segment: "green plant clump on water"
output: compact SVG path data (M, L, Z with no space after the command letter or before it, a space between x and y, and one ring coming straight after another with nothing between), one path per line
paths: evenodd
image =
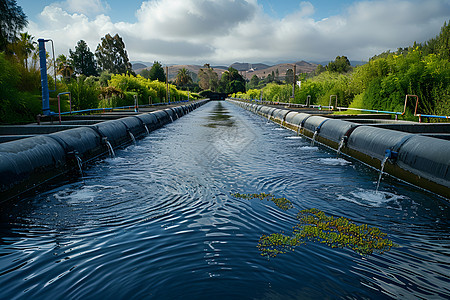
M292 202L283 197L281 198L277 198L274 196L270 194L265 193L255 194L244 194L236 193L231 195L234 197L249 200L253 199L257 199L270 201L272 202L278 207L284 211L293 208Z
M263 256L272 257L294 250L294 248L309 241L322 243L333 248L348 248L362 255L369 255L375 252L380 254L398 246L386 237L386 233L381 232L379 228L366 225L368 224L357 225L350 220L344 217L338 217L328 216L322 211L314 208L299 211L296 217L299 222L294 228L291 235L287 235L280 233L275 233L268 235L262 235L259 240L257 247ZM264 193L258 194L241 194L237 193L232 195L233 197L251 200L256 199L272 201L283 210L287 210L293 207L292 203L285 198L275 198L273 195Z

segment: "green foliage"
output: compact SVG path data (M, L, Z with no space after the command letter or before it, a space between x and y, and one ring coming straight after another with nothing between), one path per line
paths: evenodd
M166 95L166 87L164 83L157 81L153 81L145 78L140 75L136 76L121 74L123 75L117 74L112 76L110 82L109 80L109 85L118 89L126 93L136 93L140 104L149 104L149 97L151 97L152 103L162 102L162 100ZM134 101L133 97L128 97L127 105L132 105Z
M240 92L232 94L231 97L236 98L251 100L260 100L261 90L253 89L251 89L246 92L247 93L242 93Z
M327 67L327 70L331 72L344 73L345 73L351 70L351 66L350 62L346 56L337 56L335 60L335 61L329 63Z
M450 90L450 50L449 46L450 32L450 25L446 21L439 35L424 45L417 45L407 48L400 48L394 53L387 51L373 58L366 64L356 67L350 72L350 64L346 56L339 56L327 66L328 70L318 65L315 78L302 78L301 90L296 88L294 103L305 104L308 96L312 97L310 104L330 105L330 96L337 95L338 101L338 106L346 107L403 112L406 95L416 95L420 98L417 113L424 114L449 116ZM280 102L288 102L292 93L292 87L269 83L263 90L263 99L267 101ZM415 101L408 101L405 118L417 120L413 115L415 108ZM251 99L248 93L240 93L235 96L246 99ZM273 80L275 74L270 75L262 81ZM331 105L335 105L335 100L333 96Z
M110 73L119 74L130 72L132 72L132 67L130 61L129 63L128 55L125 49L125 45L121 37L117 33L113 38L110 34L106 34L101 40L101 43L97 47L95 54L99 66L102 70L106 70L110 72Z
M40 70L33 68L28 68L24 65L20 63L14 63L14 68L18 74L19 80L16 86L19 91L28 92L35 94L40 94L41 83L40 78ZM49 77L49 81L53 80L53 78ZM53 86L50 83L49 86Z
M107 87L109 83L109 80L111 80L112 75L114 75L107 71L103 71L100 75L99 79L99 83L101 87Z
M27 89L22 86L24 79L20 74L24 70L24 66L14 63L7 59L5 53L0 53L0 79L0 123L6 123L10 124L15 123L27 122L35 120L36 115L39 114L41 106L39 94L35 95L28 92L22 91Z
M400 55L390 54L386 58L382 58L372 61L368 64L357 68L351 83L355 86L355 90L364 92L363 102L366 108L372 109L396 111L403 111L405 95L410 94L417 95L419 99L418 113L425 114L441 114L448 115L450 112L444 108L438 103L443 102L448 102L449 98L448 92L450 80L450 61L441 58L435 54L429 54L425 56L417 48L411 50L405 55ZM415 102L408 102L407 114L413 114L415 107Z
M438 55L442 59L450 60L450 19L448 22L444 22L444 24L441 28L440 34L435 37L431 39L422 45L423 44L415 45L425 54L423 55L434 54Z
M166 75L162 66L160 62L155 61L148 74L148 76L147 78L153 81L157 80L161 82L165 82L166 80Z
M251 79L250 78L249 87L250 89L254 89L258 87L260 82L260 78L256 75L253 75Z
M100 89L99 104L99 108L119 107L126 106L126 102L125 95L122 91L112 86L107 86L105 87L101 87Z
M189 72L186 68L183 68L178 71L175 81L175 84L180 88L184 88L188 86L188 85L192 83L192 78Z
M18 6L16 0L2 0L0 3L0 52L7 50L7 45L13 42L16 38L19 33L28 23L27 18L20 6Z
M219 83L219 87L218 91L222 93L232 94L233 93L241 92L245 92L245 79L239 73L236 69L230 67L228 70L223 73L221 79Z
M295 78L293 69L289 69L286 71L285 78L285 83L289 85L291 85L296 81Z
M318 75L323 72L326 71L326 67L322 66L324 65L319 64L318 66L317 64L316 70L314 72L315 75Z
M73 67L68 61L65 55L61 54L56 59L56 73L62 76L64 80L69 81L74 72Z
M351 108L359 108L367 106L364 103L364 91L363 93L356 95L355 96L352 102L349 106ZM350 112L345 112L348 113Z
M253 89L251 89L247 91L247 93L250 97L250 99L260 99L261 91L259 90Z
M38 52L38 47L35 47L34 37L26 32L24 33L20 33L19 38L17 38L11 43L7 45L7 49L6 53L11 57L9 58L15 58L19 64L23 66L24 68L28 70L28 60L31 55L32 57L33 51L36 55ZM38 59L34 59L35 62Z
M97 67L94 54L92 53L84 40L79 40L75 48L75 52L69 49L69 54L72 65L76 74L81 74L87 76L98 76Z
M78 78L71 80L71 82L67 84L67 90L71 93L72 101L72 110L79 110L97 108L99 103L99 97L100 91L98 86L94 83L87 81L85 76L79 76Z
M150 77L150 70L146 69L144 69L138 74L145 78L149 79Z
M318 104L328 106L330 103L330 96L335 95L338 97L338 106L348 106L352 100L354 95L349 86L349 76L333 72L326 71L313 78L302 82L301 88L297 93L296 91L295 103L300 103L305 104L309 94L311 98L310 104ZM335 106L336 100L333 96L331 105Z
M213 68L211 68L209 64L205 64L204 67L199 70L198 75L199 81L199 85L202 90L210 90L214 92L216 91L219 85L219 81L218 74L215 72Z
M274 83L269 83L263 90L263 100L267 101L278 102L289 102L290 98L292 95L292 86L288 85L281 85Z
M134 95L138 95L139 104L148 104L150 100L149 97L151 97L151 102L154 103L162 102L166 97L166 84L157 80L151 80L138 75L137 76L121 74L112 75L109 86L123 92L126 100L124 105L132 105L134 102ZM188 100L188 92L177 90L174 85L169 84L170 98L171 102L175 101ZM195 99L199 97L195 94L189 94L191 99Z

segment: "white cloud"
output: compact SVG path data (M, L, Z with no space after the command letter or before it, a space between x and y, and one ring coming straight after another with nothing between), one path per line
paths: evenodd
M58 54L68 54L68 49L73 49L79 40L85 40L89 46L92 52L94 52L101 38L108 32L117 32L116 25L112 23L109 17L104 15L97 15L94 19L90 19L86 16L82 14L71 14L65 11L61 7L51 5L44 8L40 15L38 23L30 22L28 29L31 34L38 38L51 38L55 43L55 47Z
M65 2L61 3L61 6L68 9L69 12L74 13L79 13L87 15L94 15L102 13L104 13L109 9L109 5L105 2L103 2L100 0L66 0Z
M53 38L58 49L73 49L79 39L85 39L93 52L104 35L108 33L121 35L126 45L131 60L158 60L167 63L188 63L192 62L231 63L235 61L247 61L252 62L287 59L296 60L327 60L344 54L353 60L365 60L374 55L386 50L411 45L414 41L423 42L437 35L441 27L450 14L450 1L446 0L361 1L349 6L345 14L332 16L318 21L313 18L315 7L309 2L300 2L297 10L281 19L273 18L265 14L262 7L254 0L155 0L144 2L136 13L136 22L125 22L113 23L107 15L100 14L90 17L81 11L80 5L87 0L66 0L67 4L73 3L72 8L63 9L61 5L50 5L45 8L38 23L30 22L29 31L37 37ZM95 6L105 10L106 6L99 0L89 0Z
M243 0L162 0L154 1L144 2L137 13L138 20L136 28L147 35L164 39L177 39L181 38L196 39L203 41L209 38L219 35L225 35L237 24L241 22L247 22L252 19L256 8L253 4Z

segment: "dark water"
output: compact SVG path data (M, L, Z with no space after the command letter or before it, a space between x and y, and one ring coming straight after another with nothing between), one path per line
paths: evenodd
M381 193L375 194L378 173L356 162L335 158L336 153L310 146L310 141L296 138L295 134L227 102L212 102L155 132L135 145L117 152L117 157L100 162L84 171L84 179L57 187L50 191L1 207L0 256L0 299L178 299L241 299L404 298L440 299L450 297L450 271L449 204L435 196L389 178L384 179L380 187ZM295 215L298 210L313 207L335 216L344 216L358 222L378 227L400 246L385 253L364 257L348 249L334 249L318 243L307 243L288 253L269 259L260 255L256 246L261 235L291 230L296 223ZM234 199L230 192L251 193L269 192L290 199L296 208L284 212L268 201Z

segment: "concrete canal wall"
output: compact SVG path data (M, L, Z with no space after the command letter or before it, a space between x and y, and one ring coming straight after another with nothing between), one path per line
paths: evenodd
M384 125L377 124L373 126L339 119L335 119L282 109L233 100L228 100L233 103L277 123L319 143L365 163L379 170L385 160L384 172L402 180L450 199L450 142L447 137L450 132L450 124L436 125L437 131L429 125L417 124L410 124Z
M71 172L78 172L81 165L107 155L114 149L128 145L152 131L183 116L204 104L210 100L203 100L181 106L169 108L148 113L103 122L93 125L88 125L57 132L29 137L0 144L0 202L10 199L39 186L58 176Z

